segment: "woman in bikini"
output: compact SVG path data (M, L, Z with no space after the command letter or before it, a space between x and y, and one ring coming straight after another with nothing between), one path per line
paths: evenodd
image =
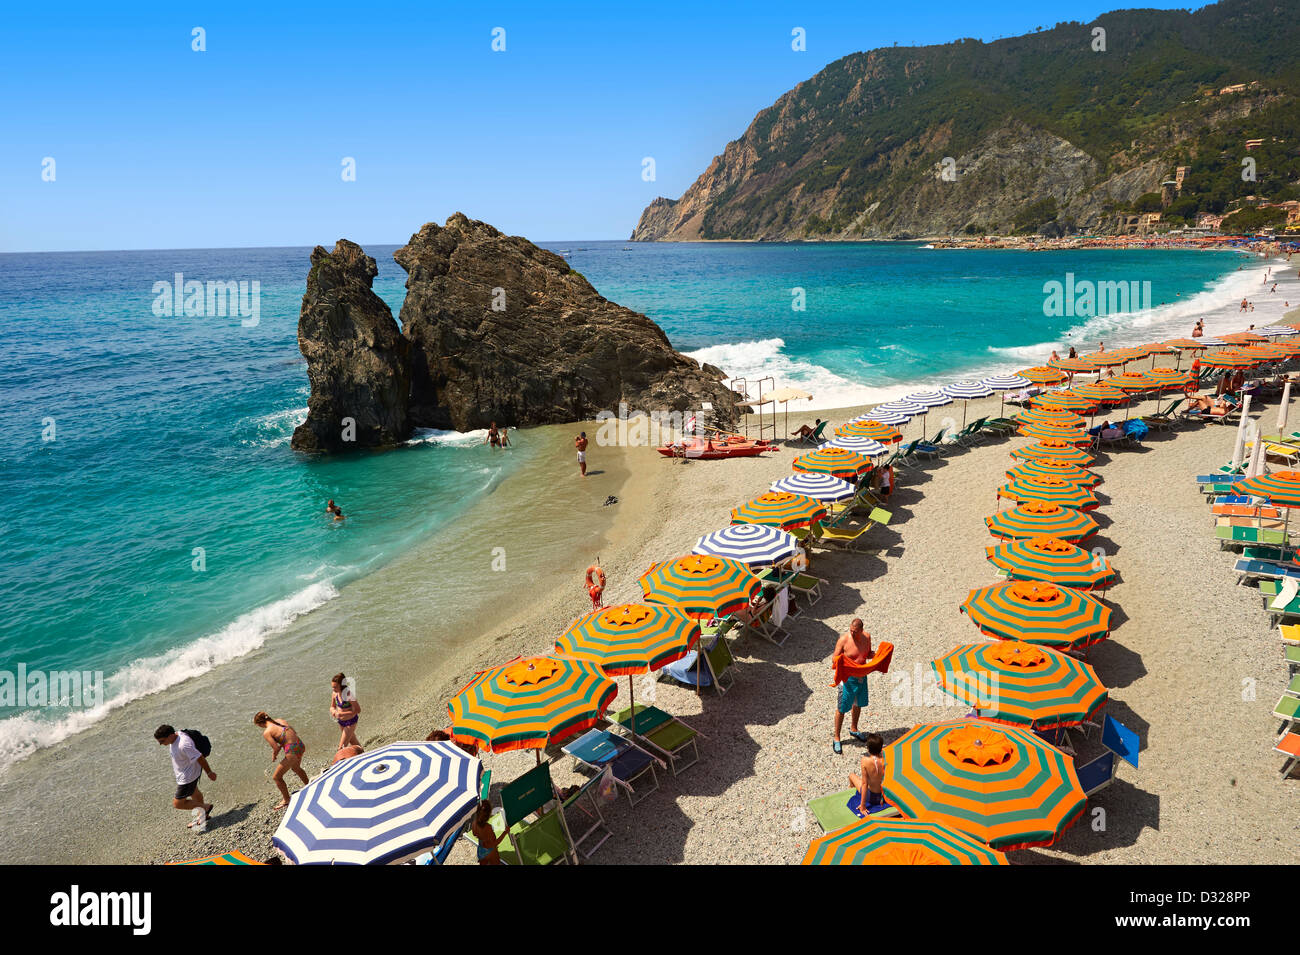
M501 437L495 421L491 421L485 441L493 448L499 448L501 445Z
M283 756L273 774L273 780L283 799L275 808L282 809L289 805L289 792L283 776L292 769L305 785L309 780L300 763L305 751L305 745L292 727L285 722L271 718L265 711L259 711L253 718L254 724L263 730L263 735L271 748L271 757L274 761L282 752Z
M482 800L471 822L471 831L477 842L477 857L480 865L499 865L503 864L499 854L498 846L505 833L498 835L493 828L490 821L492 811L490 802Z
M359 703L344 674L339 672L332 679L332 691L330 711L333 718L337 721L341 731L339 749L349 746L361 746L357 737L355 728L358 722L360 711Z

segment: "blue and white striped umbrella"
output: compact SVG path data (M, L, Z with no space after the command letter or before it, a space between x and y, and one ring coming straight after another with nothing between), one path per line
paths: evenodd
M1269 326L1264 328L1255 330L1258 334L1269 337L1280 336L1287 336L1300 334L1300 329L1291 328L1286 326Z
M869 414L877 412L897 412L912 415L923 414L928 406L926 405L903 398L882 403L876 406Z
M1218 339L1208 338L1203 338L1199 340L1198 348L1217 347L1227 347L1230 343Z
M804 495L823 502L835 502L852 498L856 492L854 486L847 482L826 474L805 472L801 472L781 479L771 484L771 490Z
M891 425L907 424L915 414L921 414L923 411L908 412L888 410L878 407L870 413L856 417L852 421L862 421L869 420Z
M778 563L796 555L799 551L799 541L792 535L775 527L753 524L737 524L708 534L698 539L692 551L693 554L709 555L734 559L753 567L769 566Z
M397 742L341 761L295 793L271 842L296 864L346 864L377 865L398 863L437 848L463 827L478 807L482 762L449 741Z
M888 449L882 444L872 439L859 436L844 436L835 438L820 445L818 450L836 447L851 451L870 457L874 457L888 453Z
M1025 388L1030 387L1033 383L1028 379L1020 375L1008 374L991 376L981 379L981 383L996 391Z
M941 387L941 391L952 398L967 400L986 397L992 394L994 389L983 381L958 381Z
M916 391L905 396L900 400L923 406L926 409L951 404L953 399L940 391Z

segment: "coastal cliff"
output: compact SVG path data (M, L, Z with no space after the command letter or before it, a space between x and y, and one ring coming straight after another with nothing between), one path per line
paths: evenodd
M310 389L307 420L294 431L290 445L297 451L322 452L396 444L409 436L410 348L386 304L371 289L377 270L376 262L354 243L340 239L331 252L320 246L314 248L299 320L298 343L306 362Z
M862 239L964 234L1111 232L1121 215L1162 212L1164 224L1188 224L1263 199L1285 200L1300 195L1300 161L1293 147L1300 136L1300 81L1297 72L1300 26L1293 6L1274 0L1228 0L1196 11L1125 10L988 43L970 38L942 45L876 49L838 59L761 111L739 138L729 143L678 199L656 197L641 213L632 241ZM1250 179L1241 174L1248 150L1256 168L1269 171Z
M393 257L408 274L399 330L387 306L371 290L376 263L353 243L341 239L332 253L315 248L299 325L299 347L307 360L311 392L307 421L295 431L292 446L300 451L334 451L401 443L417 428L472 430L495 422L511 427L590 420L603 410L617 414L622 402L633 412L689 412L711 403L717 426L734 427L739 415L735 394L723 384L724 372L676 352L661 328L648 317L605 299L559 255L457 212L442 226L427 222ZM355 420L354 439L343 438L344 418Z

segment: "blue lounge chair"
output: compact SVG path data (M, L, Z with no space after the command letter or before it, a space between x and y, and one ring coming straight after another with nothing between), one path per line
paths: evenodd
M1076 775L1085 794L1089 797L1110 785L1115 776L1116 757L1138 768L1140 744L1137 734L1107 714L1103 719L1101 741L1106 750L1102 755L1082 766L1076 767Z
M1300 580L1300 566L1293 564L1285 564L1267 560L1254 560L1243 558L1236 561L1234 565L1234 572L1238 574L1238 584L1259 579L1276 580L1289 577Z
M562 747L562 752L574 758L576 763L594 772L601 772L608 767L615 781L628 797L630 805L635 805L659 787L655 764L661 762L630 740L600 729L592 729ZM648 775L649 788L639 781Z

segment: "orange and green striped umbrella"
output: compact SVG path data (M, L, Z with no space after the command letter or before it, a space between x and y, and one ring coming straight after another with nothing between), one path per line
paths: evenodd
M1085 423L1083 418L1074 412L1057 405L1050 404L1032 408L1019 416L1021 422L1029 423L1054 425L1077 428L1083 427Z
M1009 865L1005 854L993 849L963 831L932 821L912 819L870 817L813 840L802 862L809 865Z
M1148 371L1147 375L1161 388L1188 384L1195 378L1190 371L1172 369L1163 367L1157 367Z
M1095 520L1081 511L1054 503L1042 501L1031 501L985 518L986 525L993 536L1004 539L1013 539L1049 536L1076 543L1086 539L1096 533L1099 527Z
M1044 441L1010 451L1012 457L1022 460L1031 460L1043 458L1055 458L1082 466L1091 465L1095 460L1094 456L1067 442L1055 441Z
M1109 404L1122 402L1128 399L1128 394L1121 389L1106 382L1099 382L1077 386L1071 390L1076 394L1092 401L1096 404Z
M1163 344L1178 350L1201 350L1209 347L1203 340L1184 338L1165 341Z
M808 473L818 473L827 474L842 479L851 479L871 468L871 461L861 454L838 447L828 447L801 455L792 462L793 470Z
M742 609L761 588L760 583L744 563L733 559L709 555L690 555L652 565L638 581L647 600L674 606L689 616L698 619L721 617Z
M1081 724L1095 715L1108 701L1108 692L1089 665L1061 652L1017 641L968 643L931 662L940 686L959 701L976 709L982 719L1041 730Z
M266 863L258 862L238 850L182 862L166 863L170 865L262 865Z
M1157 387L1158 383L1153 377L1144 372L1128 371L1107 380L1107 383L1127 392L1144 391Z
M556 652L594 660L606 674L613 676L645 673L656 670L686 655L701 635L698 622L671 606L654 604L622 604L592 611L573 622L555 645Z
M1240 353L1263 362L1275 361L1287 355L1279 351L1271 344L1264 344L1244 346L1236 350Z
M827 515L826 508L817 501L803 495L772 491L762 495L731 511L731 524L755 524L777 527L783 530L809 526L825 520Z
M1059 369L1045 366L1036 366L1018 371L1014 374L1027 379L1034 384L1055 384L1065 380L1069 375Z
M907 817L939 822L967 832L991 847L1002 851L1052 844L1083 812L1086 800L1075 773L1072 759L1028 730L971 718L918 725L885 749L884 797Z
M1056 391L1036 396L1030 400L1030 405L1037 408L1053 407L1071 411L1085 410L1094 406L1095 402L1075 394L1071 389L1064 391Z
M480 673L452 699L449 705L452 738L497 753L529 748L541 749L569 738L596 725L617 694L617 686L594 661L555 654L516 659Z
M1008 479L1044 477L1069 481L1083 487L1093 488L1101 483L1101 477L1095 473L1072 463L1059 458L1044 457L1028 460L1006 472Z
M972 590L961 608L984 634L1005 640L1016 640L1063 649L1080 649L1103 640L1109 635L1111 610L1098 600L1079 591L1040 581L1019 580L999 583Z
M1114 351L1093 353L1083 357L1098 367L1112 367L1124 364L1136 357L1125 349L1112 350Z
M996 567L1005 572L1010 580L1039 580L1065 587L1086 590L1108 587L1116 580L1117 574L1104 555L1096 555L1059 538L1041 536L1029 538L1021 538L986 547L986 557Z
M1098 366L1088 358L1058 358L1049 362L1047 366L1071 373L1095 371Z
M998 489L996 496L1018 502L1039 501L1051 502L1085 511L1098 507L1100 502L1088 488L1064 479L1039 476L1014 479Z
M1300 507L1300 471L1287 470L1245 479L1233 485L1233 493L1262 497L1275 506L1290 508Z
M1267 342L1269 338L1247 331L1218 336L1220 341L1238 344L1256 342Z
M1223 349L1217 353L1207 355L1201 359L1202 367L1227 369L1232 368L1248 368L1260 364L1259 359L1251 357L1233 349Z
M874 420L859 420L849 422L835 429L834 434L838 437L852 436L869 438L885 444L898 442L902 440L902 434L892 426Z
M1177 353L1178 349L1174 344L1166 342L1164 343L1148 343L1137 347L1134 351L1139 351L1146 356L1158 354L1172 354Z
M1082 427L1051 424L1042 424L1030 422L1019 427L1018 434L1022 436L1036 438L1043 441L1048 441L1076 443L1085 443L1090 441L1090 437Z

